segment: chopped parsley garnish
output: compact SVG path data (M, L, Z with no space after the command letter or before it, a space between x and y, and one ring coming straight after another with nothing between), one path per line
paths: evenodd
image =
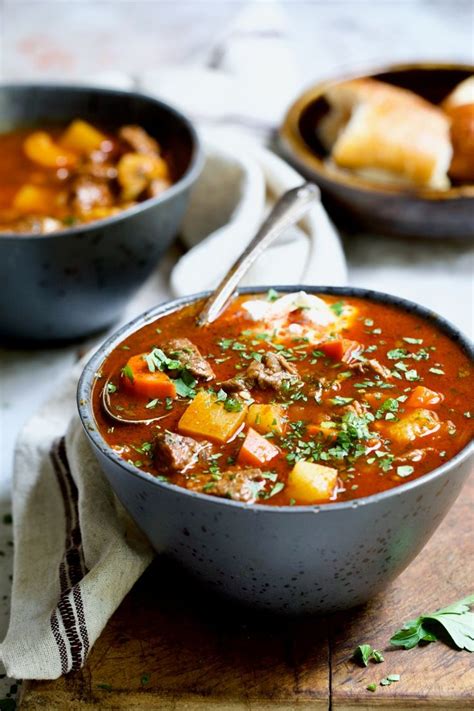
M235 397L229 396L226 391L221 388L216 395L216 402L222 402L225 410L229 412L238 412L242 411L243 407L241 400Z
M182 369L180 377L175 379L174 382L176 389L177 394L182 397L187 398L194 398L196 394L195 387L197 383L196 379L195 379L187 369Z
M433 374L440 375L444 375L445 373L442 369L434 367L430 368L429 367L429 372Z
M161 401L157 398L150 400L145 407L148 409L154 409Z
M398 412L399 407L399 403L398 399L392 398L387 398L378 409L375 414L375 419L383 419L381 418L390 419L394 419L394 413ZM392 414L392 417L388 417L386 416Z
M115 393L117 390L117 386L113 383L112 382L108 382L107 387L107 392L110 394Z
M184 368L179 360L170 358L159 348L155 348L149 353L143 356L147 364L149 371L153 373L157 370L162 371L166 369L171 370L179 370Z
M134 375L132 370L130 366L127 364L121 370L121 372L122 376L126 377L132 382L134 382Z
M329 455L337 459L344 459L348 457L356 459L365 453L366 447L364 443L367 440L375 436L368 428L368 424L374 420L374 416L370 413L359 415L351 411L344 414L341 420L338 433L335 444L328 451Z
M333 302L330 306L330 307L335 314L338 317L342 315L344 308L344 303L343 301L339 301L334 303Z
M414 471L414 467L409 465L403 465L397 467L397 475L401 477L406 477L411 475Z
M402 340L409 344L421 344L423 343L423 339L419 339L410 337L402 337Z
M268 499L274 496L284 489L285 485L283 482L276 482L270 491L268 495Z
M228 338L221 338L217 343L218 346L223 350L228 350L232 345L234 341L234 339Z
M277 293L276 290L272 288L270 288L267 293L267 300L271 302L272 302L276 301L279 297L278 291Z
M341 406L346 405L352 402L354 398L350 397L334 396L336 397L331 398L330 400L331 404L338 406Z
M387 353L387 357L391 360L396 360L405 358L409 357L409 354L407 350L403 348L394 348L396 349L389 350Z
M226 411L233 412L239 412L242 410L243 406L240 400L236 398L230 397L229 397L225 400L224 404L224 408Z

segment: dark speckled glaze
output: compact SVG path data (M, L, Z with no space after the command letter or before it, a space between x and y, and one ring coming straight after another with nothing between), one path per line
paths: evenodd
M0 132L19 126L68 121L77 116L110 128L128 123L138 123L158 139L172 157L177 179L173 186L160 196L146 201L113 217L48 235L0 234L0 338L4 341L19 340L46 341L78 338L110 326L119 316L127 301L149 275L177 232L186 206L190 189L201 169L202 157L198 139L192 126L186 118L169 106L151 97L123 91L52 85L38 85L0 86Z
M319 613L345 609L364 602L380 591L403 570L421 550L455 501L472 465L472 442L453 458L431 473L387 491L354 501L316 506L274 507L244 504L193 492L157 480L120 458L105 442L96 429L91 402L91 390L95 373L109 353L127 336L147 322L172 311L202 295L198 295L166 303L144 314L111 337L90 360L83 373L78 388L78 406L83 426L102 469L119 498L158 552L168 554L209 587L239 602L267 611L295 613ZM274 287L286 293L303 288L311 292L362 297L395 305L421 316L440 328L473 357L473 347L453 326L421 306L393 296L356 288L306 287ZM255 287L240 290L245 293L260 291Z

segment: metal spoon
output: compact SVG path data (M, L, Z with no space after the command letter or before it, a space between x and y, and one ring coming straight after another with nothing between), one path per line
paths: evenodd
M104 410L110 418L122 424L149 424L167 417L167 415L162 415L158 417L142 419L129 419L113 412L111 408L109 391L108 390L108 386L111 378L108 378L102 389L101 396L101 403Z
M286 228L299 221L320 194L317 186L311 183L305 183L300 186L288 191L277 201L255 236L230 268L213 293L208 299L196 319L196 323L200 328L216 320L232 297L239 283L252 264L263 252ZM111 408L108 387L110 377L102 388L102 407L110 418L122 424L148 424L162 419L167 415L146 419L131 419L123 417L114 413Z
M211 296L207 300L203 308L196 318L197 325L201 327L211 323L216 320L230 300L237 286L252 264L263 252L285 229L299 220L311 206L313 202L320 194L318 187L311 183L306 183L288 191L278 200L255 236L230 268Z

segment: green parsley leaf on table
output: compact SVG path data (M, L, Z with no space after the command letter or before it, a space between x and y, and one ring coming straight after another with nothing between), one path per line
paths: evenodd
M360 664L366 667L368 666L369 661L373 660L374 662L379 663L383 662L384 658L381 652L372 648L370 644L363 644L358 646L355 650L353 655L353 659Z
M389 641L392 645L410 649L415 647L421 642L427 642L438 641L443 631L447 634L454 645L462 650L474 652L474 612L469 611L470 606L474 604L474 594L473 594L445 608L440 609L434 612L425 614L404 624L402 628L395 633Z

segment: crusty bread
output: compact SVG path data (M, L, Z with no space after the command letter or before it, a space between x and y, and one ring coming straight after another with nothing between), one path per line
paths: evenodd
M474 76L471 76L458 84L455 88L444 100L442 104L442 107L446 112L455 107L463 105L474 104Z
M412 92L373 79L359 79L329 86L324 95L329 104L329 111L320 122L317 130L319 138L337 165L379 182L387 182L410 186L420 186L440 189L450 187L447 172L451 161L452 149L449 134L449 120L442 110L432 105Z
M474 182L474 75L459 84L442 103L442 107L446 112L451 121L451 139L453 147L453 155L449 171L450 176L456 180Z

